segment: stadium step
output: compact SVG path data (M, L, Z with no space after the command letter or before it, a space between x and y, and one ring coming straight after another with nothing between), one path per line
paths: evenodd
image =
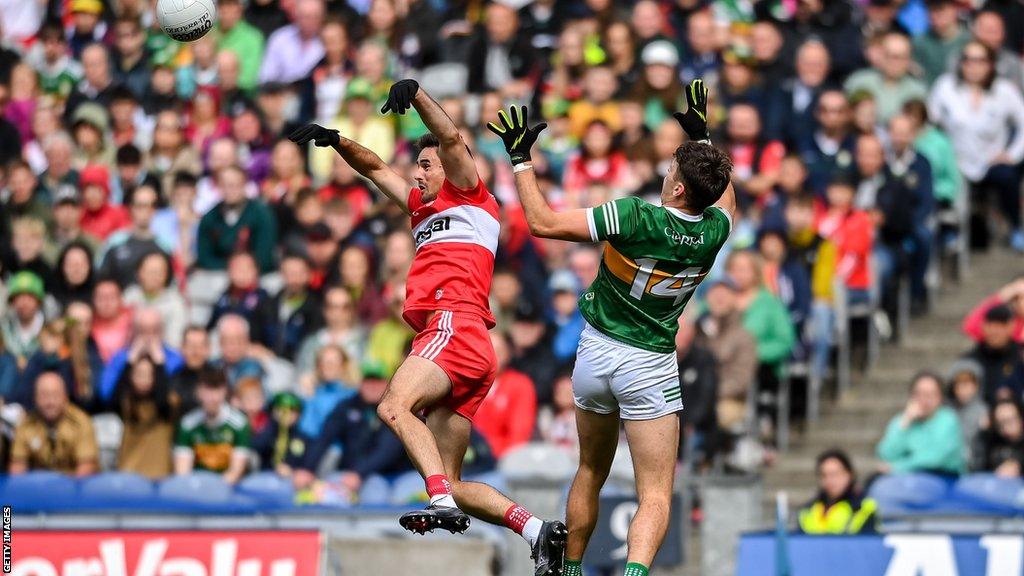
M792 509L809 500L817 490L814 469L816 455L826 448L840 447L848 451L861 480L870 475L878 468L874 450L887 422L905 406L909 381L918 370L928 369L944 374L953 360L972 346L960 329L963 316L981 300L1020 273L1022 269L1019 255L1003 250L993 250L985 255L972 255L971 268L962 283L946 282L937 292L933 308L927 316L912 320L903 343L884 345L877 365L867 374L853 373L853 387L834 403L825 395L820 421L804 426L802 431L794 431L789 451L780 455L774 465L764 471L764 519L774 519L775 495L780 489L788 492Z

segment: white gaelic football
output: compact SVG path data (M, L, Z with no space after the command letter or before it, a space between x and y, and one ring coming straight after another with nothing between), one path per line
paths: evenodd
M182 42L190 42L199 39L211 30L216 19L216 8L214 0L158 0L156 8L157 19L164 32L173 39Z

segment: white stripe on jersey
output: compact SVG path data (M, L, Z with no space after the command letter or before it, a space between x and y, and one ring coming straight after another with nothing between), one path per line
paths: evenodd
M596 224L594 216L594 210L592 207L586 209L586 213L591 240L595 242L599 241L599 237L597 231Z
M614 230L614 234L618 235L620 230L619 226L617 204L613 201L608 203L612 214L612 225Z
M610 212L607 203L601 206L602 208L605 225L605 233L606 237L611 234L610 221Z
M458 205L444 210L427 218L412 231L417 251L426 245L438 243L463 243L479 245L489 250L492 254L496 253L500 224L490 213L480 207L469 205Z

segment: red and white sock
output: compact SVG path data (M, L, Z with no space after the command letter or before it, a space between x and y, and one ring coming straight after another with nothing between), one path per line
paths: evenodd
M504 513L504 525L522 536L532 548L536 542L543 524L542 520L536 517L524 508L518 505L514 504Z
M451 484L447 477L442 474L428 476L425 481L427 493L430 499L430 504L444 507L457 508L457 504L453 498Z

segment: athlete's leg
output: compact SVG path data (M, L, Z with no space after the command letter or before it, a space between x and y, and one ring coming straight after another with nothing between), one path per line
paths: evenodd
M567 525L569 533L566 551L566 561L577 562L581 560L597 522L599 492L607 478L615 454L619 432L619 413L601 414L576 408L576 418L580 449L580 458L579 467L570 489L567 505Z
M392 379L378 408L379 417L400 439L414 465L425 479L445 474L445 469L434 437L426 425L417 415L420 411L444 398L451 391L451 382L445 372L431 361L411 354L399 368Z
M436 441L445 472L450 480L454 497L460 508L475 517L493 524L502 524L504 514L514 503L491 486L482 483L461 481L461 471L464 457L470 440L471 424L469 420L445 406L439 406L430 412L426 424Z
M628 546L627 563L649 567L661 544L667 531L673 486L679 435L679 417L673 413L649 420L625 420L625 429L634 468L639 507L630 525L627 542Z

